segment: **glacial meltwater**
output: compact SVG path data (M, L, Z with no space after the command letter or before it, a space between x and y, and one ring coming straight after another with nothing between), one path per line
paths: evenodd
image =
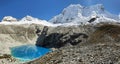
M18 46L10 48L12 56L19 60L23 62L29 61L39 58L44 55L51 51L50 49L45 48L34 45L21 45L23 46Z

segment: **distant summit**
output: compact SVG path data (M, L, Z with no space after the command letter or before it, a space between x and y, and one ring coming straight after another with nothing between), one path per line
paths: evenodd
M28 15L26 16L19 21L38 21L40 20L31 16Z
M2 22L17 22L17 19L11 16L5 16L2 20Z
M11 17L13 16L5 16L2 21L1 23L0 21L0 24L10 25L13 24L11 25L16 24L18 25L23 24L38 24L46 26L52 26L52 23L50 23L45 20L41 20L37 18L35 18L31 16L28 15L26 16L20 20L16 20L18 19Z

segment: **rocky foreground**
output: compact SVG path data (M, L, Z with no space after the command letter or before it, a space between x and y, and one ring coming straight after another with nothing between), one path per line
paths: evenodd
M119 46L120 39L119 41L120 36L119 35L120 33L119 28L120 30L120 25L112 23L112 25L107 23L100 23L96 25L86 25L82 26L78 25L79 26L75 26L63 27L65 26L51 27L34 24L26 25L0 25L0 46L1 44L0 51L0 64L120 64L120 49L119 51L120 45ZM10 52L9 48L15 46L23 45L24 44L33 44L44 47L53 49L53 51L44 56L40 58L29 62L23 63L21 63L17 60L10 56ZM101 29L102 27L102 31ZM108 28L109 27L111 28Z

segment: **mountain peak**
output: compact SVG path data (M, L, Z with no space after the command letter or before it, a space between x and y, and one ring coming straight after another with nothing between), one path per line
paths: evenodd
M20 20L23 21L31 21L36 20L38 19L28 15L24 17Z
M77 14L82 12L83 6L82 6L79 4L73 5L75 4L72 4L70 5L62 11L62 15L69 16L74 16L79 15ZM77 13L74 13L75 12Z
M2 22L17 22L17 19L11 16L5 16L2 20Z
M85 7L86 6L82 6L79 4L71 4L71 5L65 8L64 9L61 14L58 15L54 17L50 20L49 21L49 22L56 23L78 23L76 24L81 23L85 23L91 19L92 18L103 18L104 16L104 19L108 19L107 18L116 20L117 18L117 21L119 17L116 15L114 15L110 13L105 10L103 5L101 4L94 5Z
M89 6L96 9L98 9L104 11L104 6L101 4L95 4L97 5Z
M67 10L72 8L77 9L82 9L84 7L82 5L78 4L73 4L69 5L69 6L65 8Z

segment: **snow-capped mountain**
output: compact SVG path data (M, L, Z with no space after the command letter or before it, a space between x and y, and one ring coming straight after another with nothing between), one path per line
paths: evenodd
M31 23L37 24L41 24L47 26L58 26L63 25L61 26L65 25L63 26L78 25L93 24L95 24L101 22L120 22L120 15L115 15L110 13L105 10L103 5L99 4L91 6L85 7L86 6L82 6L79 4L71 4L71 5L63 9L63 10L59 15L55 16L50 20L49 21L43 20L39 20L41 19L35 18L33 17L28 15L20 20L16 20L18 19L11 17L13 16L7 16L3 18L2 22L0 22L0 24L33 24Z
M11 16L7 16L3 18L2 21L3 22L17 22L17 19Z
M47 26L52 26L52 23L50 23L45 20L41 20L37 18L35 18L31 16L27 16L29 15L26 16L20 20L18 20L15 18L11 16L5 16L1 22L0 23L1 24L9 25L10 24L39 24Z
M20 20L19 21L19 22L24 23L32 24L30 23L39 24L40 24L48 26L52 24L50 23L45 20L41 20L37 18L35 18L31 16L27 15L27 16L23 18Z
M35 18L31 16L28 15L26 16L19 21L28 22L29 22L34 20L35 22L39 20L40 19Z
M105 10L103 5L99 4L87 7L81 6L80 4L74 5L73 4L69 6L62 11L62 13L54 17L50 20L48 21L56 24L61 23L67 23L82 24L88 24L89 22L88 21L92 20L90 19L95 19L93 23L96 23L110 21L108 22L112 21L110 22L115 21L116 23L119 19L119 16L115 15L114 15L110 13Z

